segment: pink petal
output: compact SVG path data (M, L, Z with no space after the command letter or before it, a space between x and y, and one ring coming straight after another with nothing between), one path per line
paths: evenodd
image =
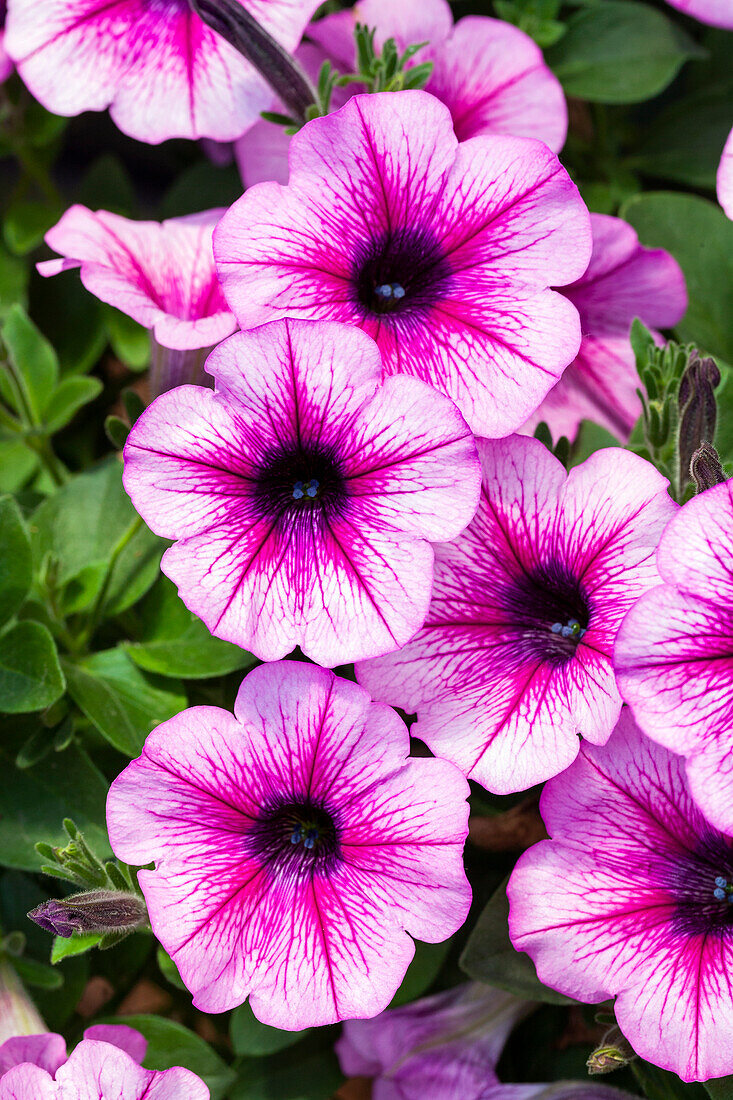
M37 1066L26 1063L12 1067L0 1080L0 1100L62 1100L59 1089L47 1072Z
M733 129L727 139L723 150L717 174L717 194L719 203L728 217L733 219Z
M0 1079L14 1066L24 1063L30 1063L43 1069L53 1076L57 1070L65 1061L67 1056L65 1039L59 1034L50 1033L46 1034L14 1036L6 1040L0 1047Z

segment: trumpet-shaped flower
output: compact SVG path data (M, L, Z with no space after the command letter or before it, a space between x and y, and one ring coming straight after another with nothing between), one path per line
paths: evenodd
M338 324L283 321L232 337L216 348L206 365L216 381L216 391L184 386L159 397L136 423L126 443L124 484L140 514L157 534L180 541L164 555L162 569L178 586L182 599L216 635L243 646L267 661L284 657L297 644L318 663L332 666L397 648L423 623L429 605L434 554L429 542L455 537L471 519L478 500L480 473L474 440L454 405L423 383L405 376L381 380L381 361L376 344L358 329Z
M615 996L615 1016L636 1053L690 1081L727 1075L733 1071L733 904L733 850L731 837L713 828L693 802L685 778L683 760L644 737L626 710L609 742L601 748L584 741L577 762L546 785L539 807L551 836L522 855L509 881L510 932L515 948L529 952L542 982L584 1002L599 1002Z
M183 1100L209 1100L209 1088L189 1070L178 1067L161 1072L142 1069L139 1063L145 1055L147 1042L139 1032L121 1025L97 1025L86 1030L83 1039L67 1059L64 1037L56 1034L42 1034L9 1039L0 1048L0 1100Z
M733 832L733 480L704 491L684 505L664 532L657 555L658 569L664 584L645 594L631 610L619 632L614 655L620 689L625 700L631 704L637 722L648 736L687 758L687 774L692 793L707 816L722 830Z
M283 662L259 666L244 679L232 714L212 707L190 708L152 731L142 752L111 785L107 813L112 848L121 859L157 867L138 873L155 934L173 958L199 1009L220 1013L249 998L253 1012L264 1023L291 1030L379 1013L390 1002L414 954L413 936L437 943L458 930L470 907L470 889L463 869L462 850L467 832L467 783L452 765L433 759L408 759L409 737L404 723L391 709L372 702L363 688L307 663Z
M213 261L212 233L223 211L214 210L161 222L136 222L106 211L93 212L78 204L67 210L56 226L49 230L44 239L62 258L40 262L37 269L45 277L78 267L83 285L93 294L151 330L153 342L153 370L152 387L154 394L198 377L206 351L232 333L237 326L221 292Z
M257 70L194 13L184 0L151 3L147 0L114 0L100 5L99 0L8 0L6 47L32 94L53 113L68 116L108 107L115 124L124 132L141 141L156 143L174 137L234 140L258 119L259 113L270 104L272 92ZM296 46L319 0L241 0L242 5L287 51Z
M531 430L544 419L556 439L563 435L573 441L583 419L587 418L604 427L625 441L642 410L637 392L639 382L629 336L632 321L638 316L647 326L668 327L677 323L685 312L687 301L684 275L675 259L663 249L650 250L640 245L635 230L621 219L592 213L593 251L590 263L582 278L562 291L579 311L582 339L579 353L525 427Z
M733 219L733 130L731 130L724 147L719 166L716 180L718 201L728 218Z
M355 96L334 114L311 121L290 142L290 184L261 183L247 191L226 213L214 234L214 251L224 293L244 330L281 317L340 320L362 328L379 343L386 374L411 373L452 397L476 432L499 437L525 422L578 351L580 339L578 313L568 299L548 288L577 280L586 268L591 249L589 216L575 188L554 154L538 141L498 134L457 142L448 108L424 91Z
M517 1021L530 1012L534 1006L509 994L478 983L469 983L384 1013L372 1019L347 1021L336 1047L342 1070L346 1075L372 1078L372 1100L464 1100L564 1100L631 1100L628 1094L589 1082L555 1082L551 1084L502 1084L496 1076L495 1069L507 1037Z
M351 72L356 64L354 34L357 21L376 30L375 44L378 49L392 36L399 50L427 41L412 63L432 62L433 70L425 89L448 106L459 141L482 134L503 133L540 139L556 153L562 148L567 130L567 109L561 85L544 62L541 51L528 35L507 22L485 17L465 17L454 26L448 0L362 0L352 8L330 14L310 25L307 33L312 42L301 44L295 56L315 79L322 62L329 59L341 72ZM246 187L265 180L288 183L288 136L269 122L256 123L236 144L237 161ZM352 92L339 88L333 106L340 106Z
M356 675L374 697L418 714L414 732L438 755L456 763L464 773L498 794L526 789L567 768L578 754L579 736L600 745L609 738L622 708L612 665L612 649L621 620L638 597L659 581L653 559L660 534L676 507L666 493L667 482L650 463L620 448L599 451L569 473L539 441L518 435L502 441L478 441L484 476L478 515L454 542L437 547L433 599L425 624L399 652L359 664Z

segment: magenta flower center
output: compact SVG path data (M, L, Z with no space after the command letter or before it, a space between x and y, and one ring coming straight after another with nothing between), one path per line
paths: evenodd
M298 876L326 873L337 863L340 853L338 829L333 815L323 806L306 799L295 800L278 803L264 809L249 831L247 841L249 852L277 876L292 874Z
M526 572L515 578L504 594L504 603L510 622L530 656L556 664L562 664L573 657L590 624L591 614L588 600L581 586L570 573L556 563L550 561L531 572Z
M412 229L393 230L365 246L354 263L352 285L358 307L367 315L406 314L424 312L446 296L451 280L451 268L439 242L429 232Z
M346 482L334 450L330 447L295 445L283 447L265 456L255 474L255 498L264 516L288 522L307 516L328 519L342 512L347 501Z
M665 867L662 875L665 885L675 900L675 910L672 920L675 931L685 936L714 935L729 937L733 934L733 853L721 836L713 835L704 840L697 852L686 855Z

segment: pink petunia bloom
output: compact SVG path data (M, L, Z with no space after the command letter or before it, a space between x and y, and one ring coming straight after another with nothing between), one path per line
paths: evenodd
M403 721L387 707L372 703L363 688L307 663L283 662L258 667L243 680L232 714L212 707L190 708L152 731L141 754L112 784L106 809L112 847L120 858L157 867L139 874L155 933L175 962L199 1009L218 1013L249 999L254 1013L264 1023L291 1030L379 1013L391 1001L415 952L412 936L436 943L452 935L466 919L471 893L463 868L462 851L467 831L467 783L452 765L433 759L408 759L409 737Z
M163 1071L144 1070L140 1065L148 1044L139 1032L123 1025L97 1025L86 1030L83 1039L68 1059L62 1035L46 1034L20 1037L9 1040L0 1047L0 1100L183 1100L209 1100L210 1093L206 1085L189 1070L178 1067Z
M509 994L478 983L468 983L402 1007L385 1011L373 1019L347 1021L336 1047L342 1070L346 1075L372 1078L372 1100L506 1100L622 1100L631 1100L628 1094L589 1082L555 1082L551 1084L501 1084L496 1076L495 1069L505 1042L515 1023L535 1007Z
M707 24L727 29L733 29L733 0L667 0L671 5L685 14Z
M6 4L5 0L0 0L0 82L4 82L14 71L14 65L5 48L5 34Z
M154 394L199 377L207 351L237 329L236 322L222 295L213 261L212 233L223 211L218 209L162 222L138 222L104 211L93 212L80 205L73 205L45 236L46 243L64 258L43 261L37 265L42 276L52 276L69 269L80 268L81 281L90 292L151 330L153 363L151 385Z
M577 282L562 291L579 311L583 338L578 355L525 426L530 433L544 419L556 440L563 435L574 441L583 418L592 420L625 441L642 411L637 391L639 382L629 336L632 321L638 316L645 325L666 328L678 323L687 308L687 297L684 276L676 260L663 249L650 250L640 245L635 230L621 219L592 213L593 253L587 270Z
M489 790L503 794L529 788L570 766L579 751L579 736L602 745L610 736L622 708L611 660L617 628L634 601L658 581L653 556L664 526L677 508L666 493L668 483L649 462L621 449L600 450L569 472L539 441L519 435L500 441L478 441L483 470L482 498L474 521L457 540L437 547L433 598L425 625L399 652L357 665L358 679L375 698L418 712L414 732L439 756L450 760Z
M317 663L332 666L399 648L423 622L429 605L433 566L432 542L453 538L469 523L478 502L480 473L474 440L454 405L419 380L403 376L381 381L382 365L376 344L358 329L340 324L282 321L249 333L238 333L216 348L205 365L216 381L216 392L185 386L159 397L134 425L125 448L124 484L137 509L155 533L179 541L164 554L162 569L178 586L181 597L215 635L243 646L264 660L278 660L298 645Z
M646 735L687 758L687 774L693 797L714 824L733 835L733 481L728 481L699 494L684 505L665 530L657 553L657 566L664 584L647 593L630 612L619 631L614 657L620 690Z
M721 157L716 179L718 201L728 218L733 219L733 128L727 138Z
M261 183L249 190L227 211L214 234L214 251L224 293L244 330L281 317L340 320L361 327L379 343L386 374L412 373L452 397L476 433L500 437L525 422L578 351L580 336L577 310L566 298L549 288L580 278L592 251L589 216L575 188L554 154L538 141L503 135L483 136L458 144L447 107L424 91L355 96L334 114L311 121L290 142L290 184Z
M692 800L685 778L683 760L645 738L626 710L608 744L601 748L583 742L577 762L546 786L539 805L551 839L540 842L520 857L508 886L511 938L516 948L530 953L542 982L584 1002L599 1002L615 996L615 1014L620 1027L637 1054L689 1081L727 1075L733 1071L733 960L730 931L733 921L733 851L731 837L714 830Z
M563 147L567 130L567 108L560 83L545 63L540 49L523 31L503 21L479 16L464 17L455 26L447 0L363 0L352 8L331 14L309 26L307 34L313 41L300 46L295 56L314 79L324 60L330 60L342 72L351 72L356 64L354 34L357 21L376 29L375 44L380 49L387 38L394 37L399 51L419 42L430 42L415 57L413 64L432 62L434 68L426 88L450 109L455 133L461 141L484 134L501 133L541 139L556 153ZM245 187L266 180L288 183L288 139L283 129L260 121L236 143L236 154ZM334 105L339 107L356 88L338 89Z
M8 0L6 47L30 91L50 112L68 116L109 107L114 123L124 132L141 141L157 143L172 137L196 138L208 137L223 141L237 139L270 103L272 91L254 67L198 17L184 0L153 4L145 0L116 0L100 5L97 0ZM241 0L243 6L287 51L296 46L319 0Z

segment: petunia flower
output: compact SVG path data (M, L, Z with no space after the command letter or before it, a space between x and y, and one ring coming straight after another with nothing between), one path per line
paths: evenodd
M175 962L199 1009L218 1013L249 999L253 1012L264 1023L291 1030L379 1013L391 1001L415 952L412 936L436 943L455 933L467 916L471 892L463 870L462 851L467 831L467 783L452 765L433 759L408 759L409 737L403 721L390 709L372 702L363 688L307 663L283 662L258 666L243 680L232 714L212 707L192 707L156 728L141 753L112 784L106 809L112 847L120 858L157 867L138 873L156 935Z
M600 1002L615 996L615 1016L622 1031L638 1054L689 1081L727 1075L733 1071L733 1020L731 927L733 923L733 850L731 837L714 829L693 802L685 778L683 760L645 738L626 710L609 742L603 748L584 742L576 763L546 785L539 807L551 837L522 854L509 881L510 932L515 948L530 953L542 982L584 1002Z
M667 0L668 3L685 14L707 24L727 29L733 29L733 3L729 0Z
M733 128L727 138L722 154L717 174L716 184L718 201L728 218L733 219Z
M516 1023L535 1006L484 984L467 983L398 1008L388 1010L373 1019L347 1021L335 1049L345 1075L372 1078L372 1100L498 1100L622 1100L631 1100L628 1094L589 1082L555 1082L551 1084L501 1084L494 1071L507 1038Z
M668 483L649 462L621 449L600 450L567 474L563 466L538 440L516 435L501 441L478 440L483 469L482 497L475 519L457 540L437 547L433 599L425 624L399 652L357 665L358 680L376 698L418 713L414 731L437 755L450 760L489 790L503 794L531 787L568 767L578 754L579 736L599 745L609 738L622 708L611 660L617 628L636 599L659 581L653 558L661 532L676 508L666 492Z
M0 1048L0 1100L184 1100L209 1100L209 1089L194 1073L179 1067L160 1072L142 1069L139 1063L145 1055L147 1043L141 1033L122 1025L97 1025L85 1030L83 1039L67 1059L65 1039L60 1035L51 1033L20 1037L8 1040Z
M56 114L69 116L108 107L115 124L124 132L141 141L156 143L174 137L234 140L258 119L259 113L271 103L272 91L255 68L183 3L150 3L145 0L116 0L100 5L97 0L8 0L6 47L27 87L46 108ZM243 6L288 51L296 46L319 0L241 0Z
M587 270L577 282L562 291L579 311L583 338L578 355L525 426L525 430L533 431L539 421L547 422L555 439L563 435L574 441L583 419L591 419L625 441L642 411L637 391L639 382L629 336L632 321L638 316L647 326L666 328L678 323L687 308L687 297L684 276L676 260L663 249L648 250L640 245L635 230L621 219L592 213L593 253Z
M577 311L566 298L548 288L577 280L586 268L591 249L589 216L575 188L554 154L538 141L504 135L483 136L458 144L448 108L424 91L355 96L334 114L311 121L290 141L290 184L261 183L247 191L225 214L214 235L214 252L225 296L244 330L281 317L340 320L361 327L379 343L386 374L412 373L450 396L477 433L501 437L527 420L578 350L580 337Z
M164 554L162 569L178 586L181 597L216 636L232 641L267 661L282 658L298 644L316 662L331 666L396 649L425 621L432 583L433 551L428 542L454 538L472 518L478 500L480 473L474 442L456 407L416 378L396 377L381 382L381 361L376 344L358 329L340 324L281 321L249 333L237 334L216 348L205 365L216 381L216 392L187 386L162 395L136 422L125 448L124 484L138 511L157 534L180 541Z
M5 1044L7 1040L29 1035L41 1031L45 1025L32 999L26 990L14 967L5 954L0 951L0 1076L3 1072Z
M38 263L39 273L50 277L71 268L80 268L81 281L90 292L151 330L152 346L151 390L156 394L185 382L201 380L204 359L211 347L235 331L237 324L223 297L213 263L212 232L223 211L218 209L162 222L138 222L104 211L93 212L81 205L73 205L45 236L46 243L63 257Z
M426 89L448 106L459 141L483 134L502 133L541 139L556 153L563 147L567 130L567 110L562 87L543 60L541 49L522 30L500 20L479 16L464 17L454 26L449 4L444 0L363 0L354 7L330 14L310 25L307 32L311 42L301 44L295 56L314 79L323 61L329 60L342 72L352 72L356 64L354 34L357 22L376 29L375 44L379 50L387 38L394 37L399 50L427 41L412 63L432 62L433 70ZM282 129L261 121L246 132L234 147L245 187L266 180L288 183L288 137ZM340 106L356 87L338 90L333 106Z
M637 722L648 736L687 758L687 774L692 794L708 817L720 828L733 834L733 483L728 481L704 491L684 505L665 530L657 553L657 565L663 584L650 590L631 610L619 632L614 656L620 690L625 700L631 704Z
M6 0L0 0L0 83L5 81L11 75L14 70L14 65L7 52L5 45Z

